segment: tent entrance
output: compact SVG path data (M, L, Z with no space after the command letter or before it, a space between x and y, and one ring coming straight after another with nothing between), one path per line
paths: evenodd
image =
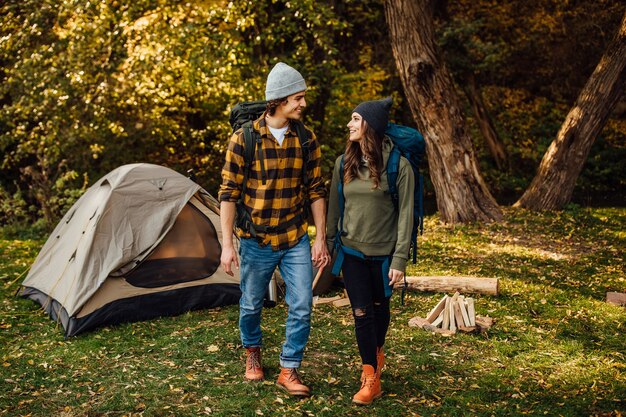
M221 247L216 230L210 220L191 204L187 203L178 216L173 226L149 257L125 276L126 281L135 287L154 288L202 279L213 275L220 265Z

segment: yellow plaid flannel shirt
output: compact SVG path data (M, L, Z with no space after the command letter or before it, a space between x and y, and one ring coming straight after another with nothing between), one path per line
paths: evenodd
M245 208L249 211L254 225L275 226L289 221L303 212L305 205L327 196L321 173L321 152L319 143L313 132L309 145L309 160L307 166L309 185L308 190L303 190L302 172L303 156L302 151L295 127L290 124L281 147L274 138L265 123L264 115L253 123L253 128L261 134L263 158L266 174L266 183L262 185L261 166L258 157L258 149L254 152L253 163L248 174L248 182L243 200ZM225 162L222 172L222 182L218 195L219 201L237 202L240 196L244 177L243 171L244 163L244 131L240 129L232 135L226 153ZM295 246L303 235L307 233L308 221L304 217L301 222L291 225L284 231L273 233L258 233L257 237L262 245L270 244L274 250L283 250ZM251 237L249 233L237 229L238 236L245 238Z

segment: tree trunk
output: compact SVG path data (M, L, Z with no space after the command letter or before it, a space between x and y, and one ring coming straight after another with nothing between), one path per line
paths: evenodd
M480 173L466 125L450 73L437 52L433 23L433 2L426 0L385 0L385 12L394 56L408 102L413 115L426 140L429 168L437 199L437 203L443 222L493 221L502 219L502 212L489 191Z
M504 145L500 139L482 97L482 93L477 85L475 77L471 74L467 80L467 85L465 89L466 96L470 102L480 130L484 138L490 153L500 171L508 167L508 157Z
M593 73L566 118L559 132L542 159L537 173L527 190L514 205L534 210L547 210L560 209L570 201L578 177L596 138L602 130L613 108L621 96L626 80L626 15L625 13L615 39L611 42Z

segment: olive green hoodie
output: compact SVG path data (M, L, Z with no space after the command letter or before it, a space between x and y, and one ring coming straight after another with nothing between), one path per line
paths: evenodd
M379 188L373 190L373 183L370 179L368 166L365 160L359 167L359 177L344 185L343 190L345 201L342 242L346 246L357 250L368 256L376 256L393 255L390 268L405 272L409 253L411 232L413 225L414 177L413 172L408 161L403 156L400 160L397 184L399 196L399 208L397 212L388 191L386 169L383 169ZM330 193L327 223L327 239L331 248L338 230L340 212L338 202L338 188L341 155L335 162ZM386 137L383 143L383 166L386 166L392 146L391 141Z

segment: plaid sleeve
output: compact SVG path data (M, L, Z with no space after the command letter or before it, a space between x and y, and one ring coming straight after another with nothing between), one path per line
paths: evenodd
M232 202L237 202L240 196L244 176L243 173L244 159L243 154L244 150L243 145L243 136L240 132L236 132L231 136L225 156L225 162L221 173L222 181L218 194L219 201Z
M309 186L308 193L310 202L313 202L321 198L326 198L326 188L323 180L321 168L321 150L319 142L314 134L311 131L312 137L309 146L309 159L307 165L307 175L309 179Z

